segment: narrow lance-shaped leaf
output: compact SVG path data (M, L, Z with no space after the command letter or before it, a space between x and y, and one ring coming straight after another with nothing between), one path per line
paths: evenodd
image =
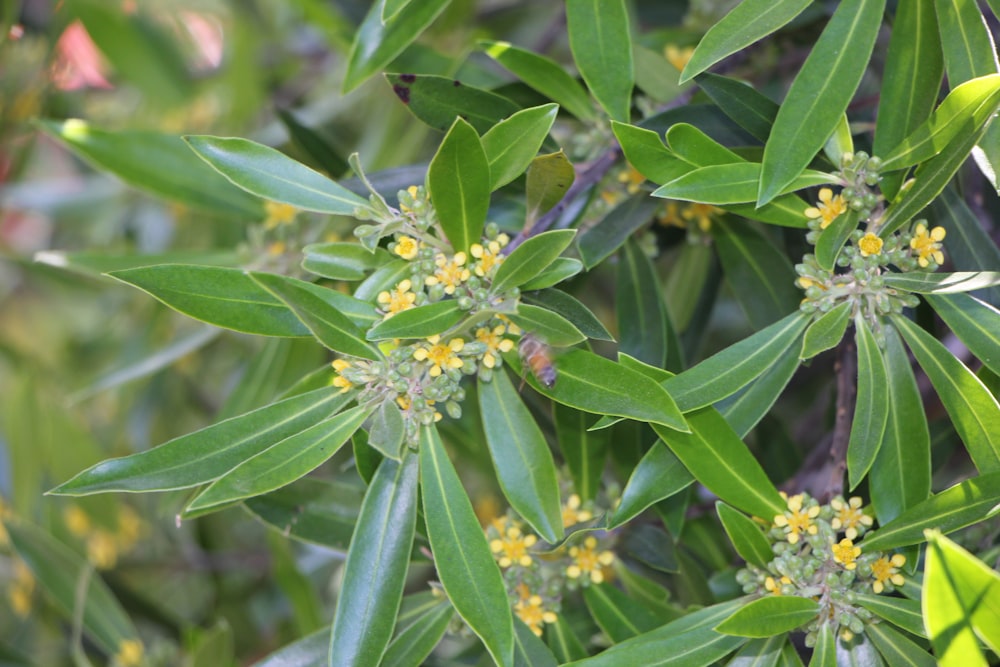
M577 494L585 501L595 498L599 490L609 443L607 431L588 431L587 427L594 421L594 416L556 403L554 407L554 418L559 449L572 477Z
M357 208L369 209L368 202L319 173L274 149L246 139L208 136L186 136L185 140L195 153L235 185L260 197L304 209L323 213L352 216Z
M914 271L908 273L886 274L884 278L887 285L909 291L927 294L956 294L986 289L1000 285L1000 272L994 271L974 271L940 272L930 273Z
M837 640L829 623L821 624L817 633L817 637L812 656L809 662L809 667L837 667L838 663L837 656L837 649L836 644Z
M774 556L770 543L763 533L759 524L723 502L716 502L716 510L725 530L738 554L748 563L755 565L762 569L766 569L768 563Z
M803 337L803 343L799 357L804 360L809 359L824 351L831 349L840 343L846 331L847 324L850 320L850 312L852 304L845 302L825 313L810 324Z
M481 415L487 443L500 485L514 510L529 523L539 536L551 544L562 539L563 531L558 482L554 462L546 441L533 416L520 399L505 371L494 372L491 382L479 381L477 385Z
M502 667L512 667L514 647L513 624L509 601L498 566L495 562L468 497L446 453L435 426L422 428L419 452L420 462L420 482L425 522L438 576L453 605L472 630L481 638L496 663Z
M344 583L338 598L331 637L328 664L332 666L345 665L369 665L377 667L391 638L403 592L416 523L418 463L416 454L411 452L400 462L385 458L380 465L367 491L344 567Z
M816 244L815 256L819 266L829 271L834 271L836 262L845 244L852 234L858 227L858 213L848 210L846 214L837 216L826 228L822 230Z
M490 183L490 167L478 134L467 122L457 117L431 162L427 174L427 188L433 200L441 227L456 252L467 252L471 244L479 241L485 224L491 190Z
M935 667L938 663L925 649L910 639L904 634L893 629L891 625L884 623L873 623L866 626L865 633L889 665L911 665L915 667Z
M515 616L514 620L515 640L515 653L514 657L515 663L519 667L558 667L558 663L550 648L538 637L534 633L520 618Z
M856 404L850 434L847 456L848 474L852 491L858 485L873 463L882 442L889 411L889 390L887 372L882 354L866 320L859 314L854 321L856 334L858 374Z
M879 617L917 637L927 638L927 634L923 622L919 600L864 593L858 593L856 599L859 604Z
M331 176L337 177L346 173L349 169L348 163L330 143L327 139L318 132L300 122L293 112L286 109L278 108L276 113L288 132L292 143L307 155L313 164Z
M546 268L569 246L576 234L576 230L551 230L528 238L504 258L494 276L491 289L493 293L499 294L513 287L519 287L539 274Z
M439 131L446 132L458 116L466 121L479 133L484 133L503 119L516 113L519 107L508 99L495 93L468 85L449 77L430 75L400 74L385 74L386 79L395 94L417 118Z
M615 304L620 335L619 351L659 368L665 366L667 355L668 333L666 327L669 321L658 278L650 260L633 238L625 243L619 257Z
M694 482L694 478L677 457L664 443L656 442L646 453L633 470L622 493L621 501L608 521L608 529L621 526L655 503L682 491Z
M846 0L840 3L793 82L776 118L765 149L757 205L763 205L777 197L805 168L825 143L844 113L866 69L881 23L886 0Z
M527 171L526 180L526 211L525 229L530 229L538 217L547 212L559 203L568 191L575 178L575 169L562 150L558 152L539 156L533 159Z
M799 360L795 355L786 354L755 380L738 392L715 404L723 416L741 438L745 437L770 410L799 367Z
M652 196L717 205L727 205L755 202L763 166L759 163L745 162L736 163L713 165L697 168L667 183L655 191ZM811 170L806 170L796 176L779 191L779 195L819 185L835 183L836 178L828 174Z
M995 373L1000 374L1000 310L967 294L927 295L927 300L944 321L983 364Z
M590 91L613 120L627 122L630 116L631 94L634 83L633 57L628 15L624 2L620 0L568 0L566 7L566 19L571 51L578 68Z
M458 308L457 300L450 299L426 304L399 312L373 326L367 333L369 340L382 340L398 338L426 338L450 329L465 317L466 313Z
M592 618L613 643L618 643L652 629L658 625L656 617L615 586L607 583L602 583L583 588L584 600Z
M397 627L397 633L387 648L383 658L382 664L400 667L420 667L438 644L448 628L454 615L454 610L449 601L443 600L424 613L416 620L401 630Z
M496 190L521 175L528 167L542 145L556 117L558 109L557 104L548 104L519 111L493 127L482 136L482 144L489 164L491 179L491 190Z
M997 56L993 39L977 3L960 0L935 0L935 7L937 15L945 66L949 81L955 84L980 76L997 72L998 67Z
M561 315L549 309L529 304L519 304L517 313L512 313L507 316L510 320L522 329L529 332L548 344L559 347L574 345L583 341L586 337L574 324Z
M303 268L312 273L329 279L350 281L361 280L370 272L389 262L392 257L386 250L379 248L373 253L359 243L333 242L306 245L302 250L304 257L302 264Z
M698 74L696 81L701 88L724 113L760 141L766 142L779 107L775 102L746 83L728 77L707 73ZM772 3L772 7L778 3Z
M629 164L646 178L656 184L665 184L692 170L692 166L674 155L664 144L659 134L651 130L623 123L612 121L612 129Z
M793 596L783 596L777 595L764 597L749 603L741 608L716 627L719 632L750 637L766 637L793 630L817 617L820 607L815 600Z
M949 258L955 269L966 271L993 269L1000 267L1000 250L989 234L983 227L977 215L973 213L954 187L946 187L929 208L930 220L944 227L947 232ZM1000 287L989 287L976 296L1000 308Z

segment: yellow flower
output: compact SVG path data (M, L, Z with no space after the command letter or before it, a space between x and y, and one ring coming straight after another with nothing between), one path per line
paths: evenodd
M888 582L896 586L902 586L905 580L903 576L897 572L899 568L905 565L906 559L902 554L895 554L890 558L883 556L876 560L872 565L872 574L874 581L872 585L873 591L877 594L882 593L885 588L885 584Z
M144 532L145 527L141 519L132 508L127 505L122 505L119 510L118 525L118 539L120 548L124 551L128 551L132 549Z
M417 185L412 185L407 188L407 191L414 200L418 198L419 193L419 189ZM400 204L400 211L407 213L412 213L412 208L404 204Z
M523 598L516 603L514 608L516 614L528 627L536 636L541 636L543 623L551 624L556 622L557 615L543 606L543 599L538 595L532 595L529 597Z
M582 502L579 494L571 494L568 499L562 510L562 519L564 527L567 527L590 520L594 515L589 511L580 509Z
M523 333L522 329L503 314L498 314L497 316L504 324L506 328L506 333L513 335L519 335Z
M524 535L518 527L510 525L500 537L490 542L491 551L496 555L498 564L503 568L507 568L514 564L526 567L532 565L532 558L528 550L537 542L537 537L532 534Z
M667 44L664 49L664 54L669 63L679 71L683 71L694 51L694 47L688 46L681 48L674 44Z
M674 226L682 228L686 228L686 224L679 211L678 201L670 200L666 202L665 209L657 216L657 220L661 225L668 226Z
M503 262L504 256L500 254L501 250L509 241L509 237L505 234L500 234L496 240L489 241L485 246L478 244L473 244L470 248L470 253L477 261L474 267L474 271L477 276L483 277L488 275L498 266Z
M598 584L603 582L605 578L603 569L613 563L615 559L614 553L610 551L597 552L597 541L595 537L590 536L585 539L583 546L573 546L569 552L570 557L574 559L574 563L567 568L566 573L569 578L576 579L586 575L593 583Z
M415 259L419 251L419 245L418 241L408 236L403 235L398 239L394 247L394 252L404 260L410 260Z
M404 279L398 283L394 289L390 291L383 291L377 295L377 301L385 312L385 317L388 318L395 314L414 307L414 303L416 298L416 294L410 291L413 283L408 279Z
M71 505L64 508L63 513L63 520L70 533L79 538L87 536L91 531L92 527L90 519L88 515L83 509L76 505Z
M447 345L440 343L440 336L436 335L427 339L430 344L419 347L413 352L413 358L419 361L431 361L431 366L429 373L431 377L440 376L444 369L450 368L457 369L461 368L465 363L457 355L464 347L464 340L460 338L452 338Z
M835 561L842 564L846 570L853 570L857 567L856 558L861 555L861 548L854 545L852 540L844 538L837 544L831 546L831 550Z
M804 494L798 494L787 499L788 511L782 514L776 515L773 520L775 526L783 529L789 543L795 545L803 533L814 535L818 533L818 527L811 521L821 513L819 506L814 504L803 510Z
M345 393L355 386L342 374L345 370L351 367L351 363L344 359L335 359L331 364L338 374L338 376L334 378L332 383L332 385L341 389L340 393Z
M296 208L289 204L282 203L271 201L266 201L265 206L266 218L264 223L265 229L273 229L281 225L289 224L293 222L297 212Z
M867 257L871 255L876 255L880 253L883 246L883 240L878 236L868 231L858 242L858 247L862 257Z
M713 217L723 213L722 209L709 204L697 203L689 203L682 213L682 217L688 221L695 221L700 231L704 232L708 232L711 227Z
M282 241L276 241L267 245L266 250L267 254L272 257L278 257L286 253L287 249L287 244Z
M627 164L626 168L617 175L617 180L626 185L626 191L630 194L634 195L640 191L642 183L646 180L645 176L635 169L631 164Z
M768 576L765 580L765 589L774 595L782 595L782 586L792 584L792 580L788 576L783 576L778 580L776 580L772 577Z
M821 218L820 229L825 229L834 220L842 214L847 211L847 205L842 195L839 194L835 196L830 188L822 188L819 193L819 201L816 207L809 207L804 212L807 217L813 219L817 219Z
M32 598L35 587L35 579L32 572L24 562L18 559L13 561L13 578L8 593L9 602L15 614L23 619L31 613Z
M514 344L512 340L503 337L507 329L502 325L498 325L492 329L485 327L477 329L475 334L477 341L485 344L487 349L482 358L484 366L491 369L495 367L497 362L498 353L504 352L508 352L513 348Z
M137 639L128 639L120 642L118 651L114 657L115 662L121 667L138 667L142 662L144 651L143 643Z
M103 530L96 530L88 538L86 542L86 548L88 560L98 569L108 570L114 567L117 562L119 554L119 546L115 536L107 531Z
M914 236L910 243L910 247L916 252L919 266L925 268L929 266L931 260L938 265L943 264L944 258L941 248L941 241L945 238L946 230L940 226L935 227L929 231L924 223L918 223L914 230Z
M443 254L438 254L435 263L437 267L433 276L428 276L425 280L425 285L432 286L438 284L444 285L444 293L453 294L456 288L471 277L471 272L464 266L467 259L466 252L457 252L450 260Z
M848 539L853 540L865 529L873 525L873 518L862 511L862 498L852 496L846 504L842 498L835 498L830 502L830 506L836 513L831 521L831 527L835 530L843 530Z

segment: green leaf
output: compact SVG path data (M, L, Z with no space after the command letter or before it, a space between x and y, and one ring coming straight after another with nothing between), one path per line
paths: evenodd
M935 7L937 15L945 66L949 81L955 85L979 76L996 72L997 64L997 56L993 40L983 16L976 3L963 0L935 0Z
M67 620L80 618L85 635L97 644L107 656L117 655L122 641L138 638L138 633L119 602L87 561L43 530L27 523L8 520L5 524L11 547L30 569L36 581Z
M276 443L245 460L216 480L187 506L186 511L192 512L231 503L236 500L257 496L280 488L302 477L323 463L341 447L371 414L372 408L358 406L330 418Z
M729 285L753 328L759 330L795 311L801 299L801 292L795 285L796 274L785 253L778 249L772 241L748 224L740 222L736 223L724 219L713 221L712 235Z
M353 216L356 209L370 209L368 202L319 173L274 149L246 139L201 135L183 137L196 154L235 185L262 198L291 205L301 209L337 215Z
M316 131L300 122L292 112L286 109L277 108L276 113L288 132L292 144L308 157L310 162L329 175L335 177L345 174L350 168L348 163L337 151L326 138Z
M603 583L585 587L582 594L587 607L593 619L614 645L656 627L658 623L656 617L633 600L617 587L607 583Z
M243 219L259 220L264 217L264 209L260 201L230 183L193 154L180 137L152 132L136 131L110 132L91 127L85 120L72 119L61 122L37 121L40 128L69 147L98 168L111 172L129 185L154 195L214 214Z
M948 533L978 522L984 521L1000 512L1000 472L991 472L961 482L904 511L892 521L867 534L861 545L865 552L882 551L924 542L923 530L933 528Z
M589 121L596 119L596 114L592 103L586 92L577 80L568 74L563 66L550 59L543 56L502 41L480 40L479 45L488 55L530 87L557 103L580 120Z
M492 282L491 293L500 294L512 288L521 286L544 271L569 246L576 234L576 230L552 230L530 237L522 243L507 256L497 269Z
M524 301L530 304L539 305L561 315L571 322L588 338L607 341L614 341L614 339L597 317L582 303L574 297L558 289L546 289L546 290L525 296Z
M888 374L890 409L884 438L869 475L869 490L879 524L883 526L908 508L924 500L931 494L931 473L930 438L922 400L906 351L898 334L894 329L885 329L885 363Z
M739 650L727 664L727 667L774 667L779 664L782 653L783 647L787 645L787 635L783 634L749 641Z
M996 111L1000 101L1000 74L994 74L966 81L955 87L929 117L886 155L882 168L883 172L902 169L925 161L938 154L947 146L955 141L962 133L981 128Z
M400 462L385 458L378 468L366 494L344 567L343 586L337 600L337 607L332 629L328 665L379 665L392 634L403 593L416 524L418 463L416 454L411 452Z
M736 393L714 404L723 416L741 438L745 437L770 410L799 367L799 359L794 355L786 354L755 380Z
M765 148L757 204L762 205L771 201L799 176L832 134L843 115L866 69L881 23L886 0L846 0L840 3L793 82L776 118Z
M928 294L958 294L983 289L1000 285L1000 272L992 271L963 271L947 273L930 273L919 271L904 273L891 273L883 276L887 285L906 291Z
M837 165L841 164L842 157L846 154L851 154L853 158L854 146L849 121L845 112L838 123L834 132L827 141L823 150L827 157L833 164Z
M780 106L763 94L755 90L752 85L732 78L709 73L702 73L697 76L696 81L699 86L726 115L761 142L766 142L770 133L772 125Z
M383 2L373 3L364 20L355 32L342 85L344 94L350 92L376 72L386 66L419 36L449 4L451 0L422 0L418 2L410 1L389 19L384 21L382 16Z
M635 371L585 350L573 349L560 354L555 360L558 379L554 387L546 388L536 381L534 377L528 376L527 381L535 390L559 403L592 413L623 417L663 425L665 430L674 429L687 431L688 427L670 394L654 381ZM507 359L516 370L520 371L522 365L515 355L508 355Z
M735 7L706 33L681 73L681 82L689 80L731 54L735 53L778 30L793 19L812 3L808 0L746 0Z
M516 667L559 667L556 659L549 647L519 618L515 616L514 620L515 640L515 648L514 659Z
M750 162L736 162L697 168L660 187L651 194L656 197L718 205L737 204L755 201L762 171L762 164ZM789 181L778 194L785 194L809 187L833 183L835 176L811 170L806 170Z
M760 376L783 357L798 341L811 318L797 311L743 340L719 352L686 371L666 381L664 385L684 412L710 405L734 393Z
M665 145L657 132L629 124L612 121L612 129L629 164L649 180L657 184L668 183L691 171L691 165L676 157Z
M716 627L718 632L748 637L767 637L796 629L817 618L820 608L815 600L793 596L779 596L771 595L752 601L739 609Z
M817 632L816 644L813 648L813 653L809 663L809 667L838 667L837 650L837 641L830 623L823 623L819 628Z
M414 621L400 631L397 627L397 634L387 648L381 664L397 667L420 667L441 640L449 626L454 615L454 609L448 600L442 600L424 612ZM398 623L402 623L401 617Z
M422 428L419 451L421 488L425 522L438 576L454 607L472 630L480 637L496 663L504 667L513 666L514 641L512 615L500 571L495 562L467 495L445 451L435 426Z
M322 480L315 477L306 477L268 494L245 500L244 505L253 516L287 536L346 552L355 527L363 498L363 488L358 485Z
M304 637L281 648L259 661L254 663L251 667L287 667L291 665L297 667L321 667L325 665L330 643L330 628L327 627Z
M557 115L558 104L547 104L519 111L491 128L482 137L482 144L489 164L491 179L491 190L495 190L512 181L526 171L546 138Z
M852 234L858 227L858 213L848 210L847 215L840 215L821 231L819 238L817 239L815 255L819 266L831 272L835 270L836 262L845 244Z
M570 321L558 314L548 309L528 304L519 304L517 313L511 313L507 317L522 329L535 335L545 343L559 347L573 345L585 340L585 336Z
M595 224L582 232L578 238L577 246L582 260L588 269L595 267L621 247L639 229L651 221L663 203L642 194L626 200L614 208Z
M941 194L931 205L929 211L932 215L932 220L945 227L948 235L948 255L955 269L964 270L973 270L994 269L1000 265L1000 249L983 227L978 217L969 208L953 187L946 187ZM992 287L982 291L979 297L995 306L1000 307L1000 287Z
M922 614L919 601L896 597L866 593L856 593L856 599L860 605L874 614L916 636L926 638Z
M646 453L633 470L622 493L621 501L608 521L608 529L616 528L630 521L650 506L683 490L694 482L694 478L666 445L656 442Z
M847 455L848 476L851 490L857 487L870 468L882 443L889 412L889 381L884 359L867 321L859 313L854 320L856 334L858 379L855 410L851 426Z
M561 201L575 179L575 169L561 149L557 152L536 157L532 160L526 174L526 229L530 228L538 217L551 209Z
M714 408L709 407L686 414L692 433L679 433L654 424L654 430L696 479L725 502L754 516L769 518L784 511L785 504L775 487L754 457L728 424Z
M566 19L570 45L574 60L585 82L593 95L613 120L628 122L630 114L631 96L634 80L632 48L627 10L622 0L569 0L566 5Z
M1000 574L964 549L939 533L932 531L928 536L928 549L922 600L925 623L937 656L943 665L968 665L971 658L972 663L988 664L978 648L977 635L995 653L1000 653Z
M920 365L928 376L977 468L983 473L1000 469L1000 430L994 427L1000 420L1000 404L978 378L938 340L903 316L893 316L892 321L899 330Z
M507 374L501 371L493 374L491 382L477 382L480 410L487 443L500 485L512 508L547 542L554 544L563 538L563 527L556 468L545 438L531 413L520 399Z
M995 373L1000 373L1000 310L967 294L950 294L948 295L927 295L926 299L943 320L981 362Z
M462 320L467 314L458 307L457 300L448 299L408 309L395 314L372 327L367 333L369 340L384 340L398 338L424 338L443 333Z
M567 622L565 615L559 614L555 623L546 625L546 642L551 647L559 662L563 663L582 659L587 656L587 652L582 643L574 631L572 626Z
M377 348L364 339L362 332L349 318L327 302L321 295L316 293L317 287L311 284L291 277L265 273L251 273L250 277L265 289L284 303L308 328L318 341L328 348L339 353L373 360L383 358ZM320 286L318 290L326 290Z
M308 429L342 408L352 397L327 387L281 401L172 440L158 447L121 458L109 459L93 466L48 493L56 495L82 495L110 491L158 491L187 488L216 479L241 463L273 445Z
M480 241L489 205L490 189L490 168L479 137L473 127L461 118L456 118L431 162L427 174L427 188L433 201L442 229L456 251L468 251L471 244Z
M595 498L600 489L602 475L610 441L606 431L589 431L588 426L593 420L592 415L555 403L553 412L557 439L560 451L572 478L576 492L584 502Z
M765 570L774 556L770 543L763 533L759 524L723 502L716 501L716 510L724 528L738 554L748 563Z
M306 245L302 250L304 256L302 267L309 272L329 279L351 281L361 280L372 271L387 263L392 257L386 250L379 248L373 253L358 243L333 242Z
M804 335L802 347L799 358L803 360L810 359L820 353L833 348L838 345L843 338L848 323L850 319L851 303L844 302L821 316L810 324Z
M583 263L577 259L566 257L558 257L544 270L537 276L528 281L521 286L522 292L546 289L564 281L580 273L584 268Z
M665 365L667 357L668 334L667 326L669 322L659 280L651 261L635 240L629 240L625 244L619 258L616 286L615 307L620 335L619 351L661 369Z
M789 641L785 643L782 649L777 663L777 667L803 667L803 663L793 643Z
M491 92L463 84L456 79L440 76L408 74L385 74L386 79L395 94L419 120L440 131L447 132L457 117L465 120L479 133L484 133L506 117L518 112L518 106L506 98Z
M884 623L866 624L865 633L885 660L887 664L911 667L935 667L938 663L928 652L901 633Z
M885 156L927 119L935 104L940 90L943 71L943 61L933 0L915 0L897 6L889 42L884 70L887 75L882 80L873 147L873 155ZM880 187L889 200L894 199L903 180L904 174L884 174Z
M399 461L403 453L403 444L405 433L405 423L402 413L395 400L395 396L391 395L380 403L377 411L373 416L368 431L369 431L368 444L385 457Z

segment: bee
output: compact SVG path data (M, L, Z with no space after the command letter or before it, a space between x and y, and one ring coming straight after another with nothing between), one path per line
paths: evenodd
M550 389L555 385L557 374L551 358L551 352L550 347L533 335L525 333L520 339L518 349L521 360L525 367L529 369L534 376L541 384Z

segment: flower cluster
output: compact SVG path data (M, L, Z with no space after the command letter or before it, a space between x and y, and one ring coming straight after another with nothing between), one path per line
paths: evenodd
M792 595L816 600L821 605L817 617L802 628L807 632L806 645L813 645L820 627L829 622L840 628L840 635L846 642L864 630L865 624L872 620L870 612L856 604L857 594L871 591L877 594L891 591L905 582L899 569L906 563L902 554L886 555L880 552L866 553L854 542L872 527L873 519L865 510L861 498L855 497L846 500L838 496L823 506L805 493L789 497L785 495L786 510L772 518L766 534L775 557L762 569L750 563L737 573L737 580L748 594L771 595Z
M491 521L486 529L491 551L502 571L514 612L536 635L541 635L545 624L555 623L564 597L575 589L604 582L611 576L616 557L610 548L611 536L605 533L582 531L572 536L556 550L542 543L536 535L526 531L525 525L514 516L507 514ZM563 507L563 524L567 528L592 520L594 516L589 503L583 503L578 495L572 493Z
M120 555L133 549L142 535L144 527L138 515L127 505L121 505L116 520L116 525L114 530L96 524L89 514L78 505L66 506L63 512L63 520L70 534L84 542L88 559L97 569L112 569L116 564Z

